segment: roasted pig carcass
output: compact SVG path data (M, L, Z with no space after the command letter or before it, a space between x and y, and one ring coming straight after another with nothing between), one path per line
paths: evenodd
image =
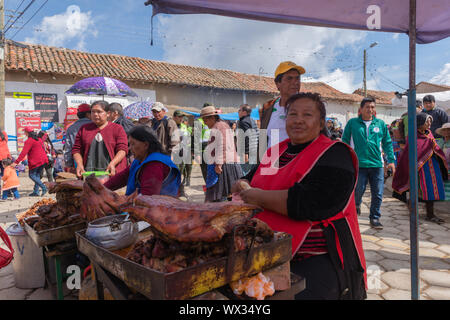
M251 219L253 215L261 210L259 207L245 203L225 202L203 203L188 202L167 196L155 195L151 196L139 195L129 196L129 202L133 202L122 206L122 210L131 214L134 219L148 222L152 228L166 238L182 242L195 242L199 241L212 242L219 241L226 233L230 233L236 225L244 224Z
M83 181L81 180L66 180L68 181L53 182L49 182L45 183L48 188L50 194L51 193L57 193L60 191L82 191L83 189Z
M127 200L127 196L121 196L103 186L103 185L93 174L87 177L86 176L83 186L83 191L81 195L82 203L81 202L80 214L83 219L87 219L89 222L105 216L110 215L118 214L122 212L120 208Z

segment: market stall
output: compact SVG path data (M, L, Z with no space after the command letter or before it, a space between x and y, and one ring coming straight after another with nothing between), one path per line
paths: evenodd
M114 299L192 299L196 297L218 297L230 299L291 299L305 287L305 280L290 273L289 264L292 254L291 235L273 231L263 222L252 217L262 209L255 206L240 202L206 203L187 202L168 196L121 195L106 188L92 174L83 180L64 180L48 184L50 193L56 193L56 200L46 199L39 201L26 212L18 216L18 220L35 243L44 248L46 257L59 257L76 251L88 257L95 279L97 298L103 298L103 288L107 288ZM62 289L65 273L59 260L55 265L58 298L62 298ZM76 247L70 245L76 240Z

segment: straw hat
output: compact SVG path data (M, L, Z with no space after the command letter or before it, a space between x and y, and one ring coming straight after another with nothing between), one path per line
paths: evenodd
M447 123L446 123L440 128L436 129L435 133L437 133L437 134L442 136L444 135L444 131L450 131L450 122Z
M220 114L218 112L214 106L207 106L201 109L200 117L202 118L210 116L216 115Z

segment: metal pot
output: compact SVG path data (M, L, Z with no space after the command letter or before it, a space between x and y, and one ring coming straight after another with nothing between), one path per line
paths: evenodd
M130 220L128 214L117 214L119 215L106 216L93 221L89 223L86 232L86 237L97 245L112 251L128 247L136 242L138 235L138 225Z

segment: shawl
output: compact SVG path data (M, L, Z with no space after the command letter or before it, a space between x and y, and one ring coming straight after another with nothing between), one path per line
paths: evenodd
M418 159L417 168L419 172L424 165L433 155L437 156L440 161L443 180L448 180L448 170L445 155L441 148L437 144L435 139L431 132L428 130L424 135L417 130L417 161ZM407 140L406 145L398 160L398 165L392 181L392 186L395 191L399 193L402 193L409 190L409 144ZM446 168L442 171L442 167Z

